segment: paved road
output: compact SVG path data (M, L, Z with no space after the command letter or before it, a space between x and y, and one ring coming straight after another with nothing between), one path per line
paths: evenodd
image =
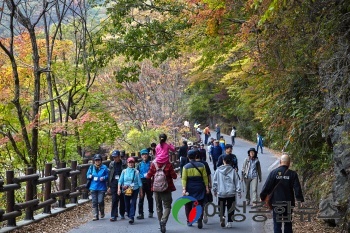
M133 233L137 232L148 233L160 232L158 229L159 224L158 223L157 218L146 218L143 220L137 220L135 217L135 222L133 225L129 225L127 220L119 220L115 222L110 222L109 219L110 216L108 212L105 218L98 221L91 221L70 231L70 233L107 233L114 232ZM252 217L257 214L249 213L252 207L248 206L244 215L246 217L245 221L239 222L233 222L233 229L222 229L219 224L219 216L209 217L208 224L204 224L204 227L200 231L195 224L191 227L177 223L171 215L170 215L167 227L167 232L178 232L182 231L201 232L210 230L210 232L229 231L233 231L243 233L264 233L264 222L257 222L252 220ZM276 156L267 149L265 148L264 154L259 154L262 170L262 183L259 183L258 191L260 191L268 175L270 166L276 162ZM247 150L252 147L255 147L255 143L245 141L238 138L234 147L233 148L233 153L237 155L239 167L241 171L242 164L247 155ZM174 181L177 189L173 194L173 199L174 201L181 196L182 187L180 178ZM245 193L242 194L242 199L238 199L238 209L243 213L243 204ZM180 210L179 219L181 222L186 223L185 213L184 208ZM227 143L231 142L230 137L226 135L223 135ZM147 212L147 199L145 199L144 208ZM213 165L209 162L210 165L213 172ZM216 202L215 196L213 201ZM238 214L237 210L234 214Z

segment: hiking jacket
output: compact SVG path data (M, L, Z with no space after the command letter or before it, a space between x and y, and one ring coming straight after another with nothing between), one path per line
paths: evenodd
M129 186L132 184L134 184L133 189L136 190L142 187L142 183L139 172L136 168L132 168L128 167L122 171L121 176L118 182L119 185L124 186Z
M102 164L100 168L98 170L95 165L91 165L88 170L87 173L87 178L89 179L91 174L91 184L89 189L95 191L105 191L107 190L108 174L108 169L106 165ZM101 178L103 178L102 182L101 179Z
M166 179L168 184L168 188L163 192L172 192L176 190L173 180L177 178L177 174L176 173L174 170L173 165L168 161L166 164L166 165L163 170L166 176ZM154 162L152 162L149 170L146 177L148 179L152 179L151 185L151 189L153 192L153 178L156 172L156 168ZM158 168L162 168L164 164L158 163L157 164Z
M226 153L221 155L220 156L218 159L217 163L217 167L222 166L223 164L223 158L226 156L231 156L232 163L231 161L230 165L234 168L237 169L238 172L238 160L236 156L237 155L232 154L226 155Z
M141 179L145 179L148 172L150 168L151 164L150 160L143 161L143 160L138 164L137 169L140 173L140 177Z
M287 202L291 202L291 206L295 206L295 199L300 202L304 202L304 198L302 192L301 186L296 172L292 170L288 170L285 175L284 173L289 167L284 165L277 168L272 171L271 172L268 177L260 194L261 200L265 200L266 196L272 193L271 202L273 204L283 201Z
M127 167L125 163L124 165L122 161L116 163L115 161L111 161L109 165L108 185L111 187L117 187L118 183L118 181L120 177L122 170L126 168Z
M198 200L203 200L205 196L206 190L206 186L208 186L208 178L204 163L192 160L190 160L190 162L186 164L183 168L182 177L182 186L186 188L186 190L189 194L191 196L197 199ZM197 166L198 170L196 168Z
M212 147L211 148L211 153L210 153L212 157L213 160L218 160L219 157L222 153L222 148L219 146L214 146Z
M236 193L241 193L241 189L239 180L238 175L236 171L232 166L227 164L222 166L218 167L214 174L213 181L213 186L212 190L221 198L225 198L232 197L236 195Z
M180 147L178 153L178 159L180 159L182 157L188 158L187 157L188 146L186 145L184 145Z
M248 175L251 163L250 162L250 158L246 158L243 164L242 171L242 175L243 173L244 178L248 178ZM260 183L261 181L262 176L261 173L261 167L259 159L256 156L255 161L256 159L256 164L257 176L259 180Z

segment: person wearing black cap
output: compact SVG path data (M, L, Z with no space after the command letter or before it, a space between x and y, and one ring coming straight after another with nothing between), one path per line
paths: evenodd
M179 148L178 154L178 158L180 163L180 176L182 176L183 166L188 162L187 158L187 154L189 147L188 149L187 141L183 141L183 145Z
M114 160L110 162L109 167L109 187L108 192L112 194L112 198L111 215L110 221L116 221L118 216L118 202L119 204L119 213L121 217L121 219L124 219L125 209L124 197L122 193L119 195L117 194L118 188L118 183L122 170L126 168L126 165L123 165L121 158L121 154L119 150L114 150L111 155L113 159Z
M252 187L252 196L253 206L256 206L256 202L259 200L258 197L258 191L257 193L258 185L258 179L260 183L262 178L261 170L261 166L259 160L257 156L258 152L254 148L250 148L248 151L248 156L245 160L243 164L242 171L242 175L244 178L246 189L246 201L247 205L250 205L250 187Z
M104 200L105 194L107 190L108 172L108 169L106 165L102 164L102 156L99 154L95 154L94 159L94 164L88 169L87 174L87 179L91 179L91 184L89 189L91 194L92 199L93 217L93 221L99 220L99 211L100 213L101 218L104 218L105 214L104 209Z
M206 161L207 153L207 152L204 147L204 144L202 143L200 144L199 153L200 158L202 161Z
M219 141L215 140L217 141L214 141L214 147L213 145L210 149L210 153L212 160L214 168L214 172L217 168L217 163L219 158L222 154L223 152L221 146L219 145Z
M223 165L223 159L225 156L229 156L231 158L230 160L230 164L238 173L238 160L236 155L232 153L233 146L230 144L226 144L225 147L225 151L218 159L217 163L217 167Z
M182 177L183 195L188 195L196 199L200 205L204 208L203 203L204 205L205 195L206 193L209 194L209 189L208 178L206 170L204 164L195 160L198 150L189 150L188 153L189 163L186 164L183 169ZM185 205L185 211L187 219L188 226L192 226L192 223L189 222L189 214L193 207L193 202L190 202ZM198 228L202 230L203 224L203 211L198 221Z

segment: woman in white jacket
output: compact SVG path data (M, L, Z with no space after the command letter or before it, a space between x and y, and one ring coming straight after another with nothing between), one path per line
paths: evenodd
M223 206L222 214L220 217L220 221L221 227L225 227L225 205L228 213L228 220L226 226L228 228L232 228L233 217L234 213L234 208L231 208L234 203L235 205L236 197L237 193L241 199L241 189L239 180L238 175L235 169L230 165L233 162L231 161L232 157L230 156L224 156L223 161L224 165L217 168L214 175L213 182L213 191L215 196L218 196L218 206ZM228 211L231 210L231 212ZM220 212L221 214L221 209Z

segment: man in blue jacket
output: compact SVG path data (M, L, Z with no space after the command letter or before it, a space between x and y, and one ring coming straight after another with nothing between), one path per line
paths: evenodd
M153 193L151 190L151 180L146 178L146 176L150 168L151 163L149 153L147 149L142 149L140 152L142 159L142 161L138 164L137 169L139 171L141 180L142 182L142 187L144 194L139 200L138 206L139 212L139 216L137 216L137 219L144 219L144 210L143 212L144 200L145 196L147 196L148 205L149 213L148 217L151 218L153 217Z
M93 217L93 221L99 220L99 211L101 215L101 218L104 218L105 214L104 209L104 203L105 193L107 190L108 173L108 169L106 165L102 164L102 156L98 154L97 153L94 157L94 164L90 166L87 172L87 179L91 179L90 191L92 199Z
M217 163L219 158L222 153L222 149L219 144L219 141L216 140L213 147L211 147L210 152L211 155L214 168L214 172L215 171L217 167Z

